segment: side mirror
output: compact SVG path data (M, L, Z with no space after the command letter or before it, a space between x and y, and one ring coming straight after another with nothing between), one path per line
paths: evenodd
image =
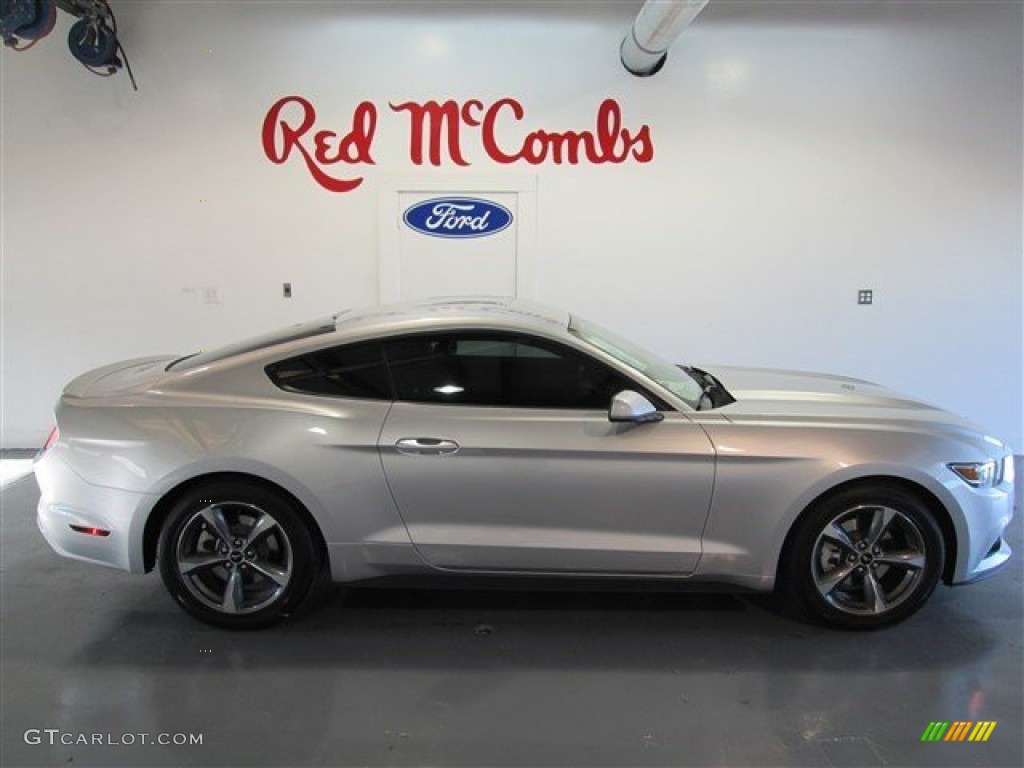
M625 389L614 396L610 405L608 418L612 422L647 423L661 421L664 417L649 400L637 392Z

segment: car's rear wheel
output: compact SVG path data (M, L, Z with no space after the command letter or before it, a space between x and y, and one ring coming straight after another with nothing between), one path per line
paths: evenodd
M195 488L179 499L167 516L158 543L160 570L167 589L183 608L197 618L219 627L243 629L271 625L296 609L310 595L320 568L320 559L309 530L294 501L266 487L247 482L218 481Z
M786 566L788 584L800 604L812 615L832 625L850 629L874 629L894 624L910 616L924 604L936 586L943 568L944 550L942 535L930 510L914 495L899 487L880 485L840 492L811 508L800 523L789 551Z

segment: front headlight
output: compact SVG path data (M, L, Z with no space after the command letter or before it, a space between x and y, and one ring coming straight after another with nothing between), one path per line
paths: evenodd
M997 462L993 460L983 462L961 463L952 463L947 466L967 484L975 488L990 488L996 483L997 469Z

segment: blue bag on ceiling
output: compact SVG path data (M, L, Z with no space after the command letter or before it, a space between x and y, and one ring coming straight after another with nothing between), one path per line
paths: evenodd
M56 23L57 9L56 0L0 0L0 35L6 45L15 45L18 38L28 40L36 40L46 36L52 31Z
M74 23L68 33L68 45L73 56L82 63L91 67L101 67L114 62L117 46L116 36L103 20L83 18Z

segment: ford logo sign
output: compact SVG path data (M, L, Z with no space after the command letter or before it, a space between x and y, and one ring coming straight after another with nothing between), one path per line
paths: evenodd
M465 197L447 197L432 199L418 203L408 208L403 215L404 222L412 229L425 235L447 238L473 238L493 235L507 228L513 220L512 212L500 204L481 199Z

